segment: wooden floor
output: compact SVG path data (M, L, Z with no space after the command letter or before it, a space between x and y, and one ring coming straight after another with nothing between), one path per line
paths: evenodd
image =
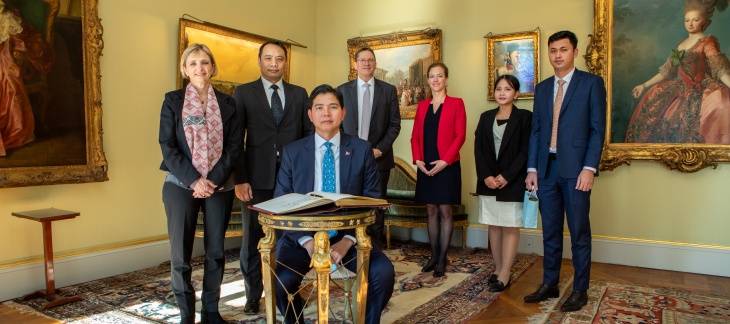
M730 278L676 272L598 263L592 263L591 278L636 284L689 289L694 291L730 297ZM542 281L542 258L538 258L537 263L533 266L485 310L473 319L470 323L526 323L526 317L535 314L539 313L538 304L523 303L523 296L533 292ZM54 324L62 322L26 314L22 314L11 308L0 305L0 323ZM571 260L563 260L563 273L567 275L572 273L572 267Z

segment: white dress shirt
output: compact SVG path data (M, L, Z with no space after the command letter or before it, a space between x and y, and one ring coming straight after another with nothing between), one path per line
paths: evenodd
M271 98L273 94L274 89L271 89L271 85L274 84L265 79L266 78L261 77L261 80L263 84L264 88L266 92L267 101L269 102L269 107L271 107ZM285 104L285 98L284 91L283 82L281 79L276 83L275 84L279 87L277 91L281 100L282 106L282 111L284 110Z

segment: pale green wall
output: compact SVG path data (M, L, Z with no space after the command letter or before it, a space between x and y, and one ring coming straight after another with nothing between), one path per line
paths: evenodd
M124 1L100 0L99 8L103 26L105 46L101 60L103 107L104 148L109 164L109 182L100 183L0 189L0 265L42 255L41 224L9 216L10 212L49 207L81 211L81 217L54 224L54 243L56 252L65 252L159 236L166 233L164 212L160 197L163 173L157 170L161 158L157 141L159 111L164 92L174 89L177 60L178 18L186 13L204 20L253 33L284 39L290 38L306 45L307 49L293 47L291 81L308 89L320 83L339 84L346 81L348 66L346 43L347 38L434 27L443 29L444 62L450 67L450 94L464 98L469 114L468 133L473 134L479 113L496 105L486 101L486 44L483 36L490 32L497 34L541 28L544 47L548 35L560 29L572 29L579 37L582 52L592 29L592 2L585 0L564 0L559 2L562 13L551 2L515 0L506 7L500 1L386 1L286 0L275 4L246 0L219 0L206 2L186 0ZM602 173L594 187L592 215L594 234L611 236L730 246L730 199L726 198L725 179L730 179L730 166L722 165L716 170L704 170L695 174L681 174L656 164L635 162L632 166ZM472 222L476 219L476 199L467 195L475 186L472 136L468 136L463 150L464 203L468 205ZM410 161L409 139L413 121L406 120L395 146L397 156ZM543 48L541 63L542 78L550 76L551 69ZM531 108L532 101L527 100L518 102L519 107ZM578 59L578 68L585 69L584 60Z
M578 34L580 55L576 62L577 68L585 70L584 51L593 27L593 1L581 0L544 1L518 0L507 2L471 0L372 1L360 2L329 0L318 0L317 5L317 83L339 84L347 80L348 68L346 42L349 38L423 29L427 27L443 29L443 58L450 71L449 94L464 98L468 113L467 140L461 151L463 187L462 191L463 203L468 206L471 222L476 223L478 200L467 193L475 191L476 182L473 154L473 135L480 112L496 107L495 101L486 101L487 76L486 41L483 36L489 33L498 34L541 29L541 80L552 75L546 49L548 35L567 28ZM730 165L720 165L717 170L704 170L694 174L682 174L652 162L635 162L630 166L622 166L611 172L604 172L597 178L592 196L592 226L594 235L730 246L730 201L726 184L730 178ZM412 120L403 120L401 133L394 146L396 155L410 162L411 157L409 141L413 124ZM522 108L532 109L532 100L521 100L516 104Z

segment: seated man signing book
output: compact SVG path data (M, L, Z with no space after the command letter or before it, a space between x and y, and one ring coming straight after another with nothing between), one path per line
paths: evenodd
M309 99L310 106L308 114L315 127L315 134L289 144L284 148L274 196L278 197L290 193L306 194L315 191L348 194L369 197L380 197L379 174L370 144L366 141L339 131L346 111L344 106L342 93L328 85L320 85L313 90ZM277 243L276 257L277 261L276 274L279 279L276 283L276 301L279 312L285 315L285 323L297 323L297 318L302 311L304 302L299 294L295 294L291 307L287 299L288 292L296 292L299 288L304 274L308 272L314 250L313 232L297 231L285 231L282 238ZM380 249L373 247L370 253L370 264L366 310L366 323L379 323L382 311L392 295L395 277L393 265ZM346 230L330 234L330 248L332 264L341 264L354 273L357 269L354 230ZM299 323L304 323L304 318L298 317Z

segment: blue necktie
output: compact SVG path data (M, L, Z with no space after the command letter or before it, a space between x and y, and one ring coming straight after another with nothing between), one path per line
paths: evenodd
M328 192L335 193L336 180L335 165L335 161L334 154L331 147L333 143L329 142L325 142L326 150L323 158L322 167L322 192ZM337 235L337 230L328 230L329 237L331 238Z

